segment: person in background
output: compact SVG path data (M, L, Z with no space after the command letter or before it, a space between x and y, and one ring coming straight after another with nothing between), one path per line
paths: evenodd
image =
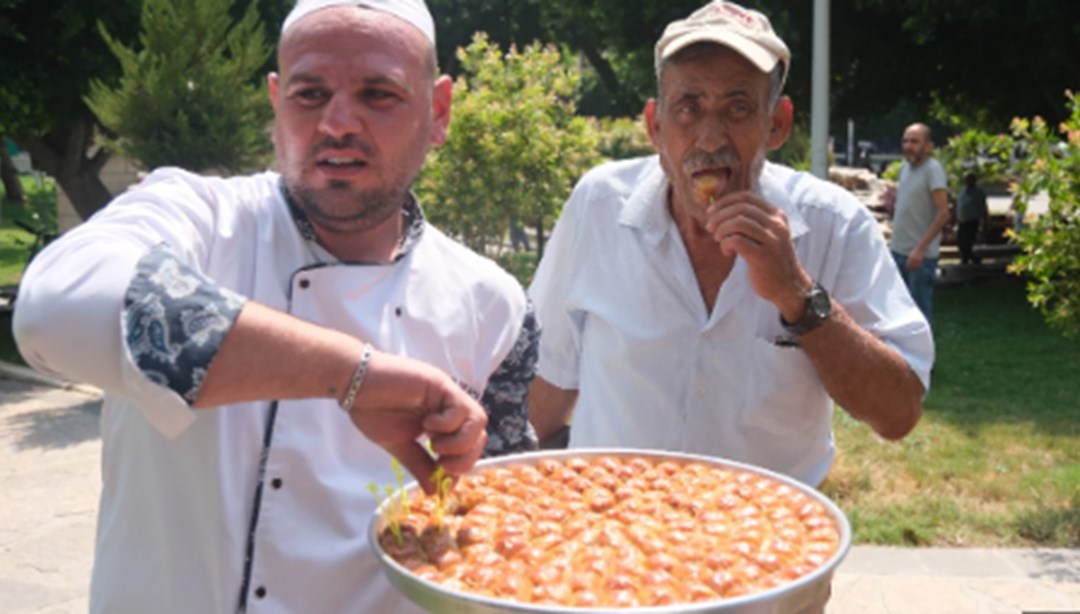
M931 156L933 145L929 126L916 122L904 130L902 141L902 150L905 161L900 170L896 191L890 246L896 265L913 298L928 321L932 324L933 293L937 278L937 269L942 231L949 221L950 213L946 174L941 164Z
M957 201L957 242L962 264L981 264L981 258L975 255L973 249L981 225L985 233L987 228L988 210L986 194L977 184L977 176L973 173L967 173L964 178L964 186L959 193Z
M94 613L418 612L388 583L369 547L367 529L377 502L368 487L395 484L394 457L430 491L436 466L461 475L481 456L536 448L524 401L536 360L538 328L525 292L511 276L430 226L410 189L430 145L444 142L450 115L452 82L436 74L434 22L423 0L300 0L283 23L276 72L268 77L277 171L226 179L197 176L175 168L160 169L43 251L23 279L14 325L20 351L35 368L97 385L106 391L101 423L103 484L89 603Z
M643 109L648 132L659 155L604 164L590 171L576 186L559 218L529 290L544 328L537 374L530 392L530 416L544 443L569 429L569 446L648 448L704 454L759 465L816 486L828 474L834 455L831 421L834 403L890 441L904 437L918 422L935 350L928 325L903 285L873 216L855 197L838 186L766 160L766 153L781 146L791 132L793 105L781 91L790 67L790 52L762 13L718 0L669 25L654 48L659 92Z

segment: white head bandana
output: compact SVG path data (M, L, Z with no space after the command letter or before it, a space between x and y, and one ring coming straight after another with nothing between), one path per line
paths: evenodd
M337 6L353 6L367 8L391 14L409 23L419 30L435 47L435 28L432 16L423 0L299 0L284 21L281 30L282 34L298 21L309 14L325 8Z

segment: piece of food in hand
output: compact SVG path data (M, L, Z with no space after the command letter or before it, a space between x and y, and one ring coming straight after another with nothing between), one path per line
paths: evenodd
M722 191L723 187L721 180L718 176L711 174L703 174L695 176L693 180L695 201L700 204L709 204L718 199Z

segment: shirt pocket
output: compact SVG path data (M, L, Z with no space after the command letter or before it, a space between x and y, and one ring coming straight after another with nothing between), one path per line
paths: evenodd
M747 399L742 408L741 424L746 428L780 434L789 434L804 431L820 420L823 415L828 415L829 399L815 369L800 347L787 345L778 345L764 339L757 338L752 343L752 359L746 363L749 367Z

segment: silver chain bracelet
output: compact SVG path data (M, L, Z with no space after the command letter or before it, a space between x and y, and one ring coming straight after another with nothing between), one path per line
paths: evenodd
M349 386L344 396L339 403L342 410L349 412L354 404L356 397L363 383L373 351L373 346L369 343L365 343L360 360L350 382Z

